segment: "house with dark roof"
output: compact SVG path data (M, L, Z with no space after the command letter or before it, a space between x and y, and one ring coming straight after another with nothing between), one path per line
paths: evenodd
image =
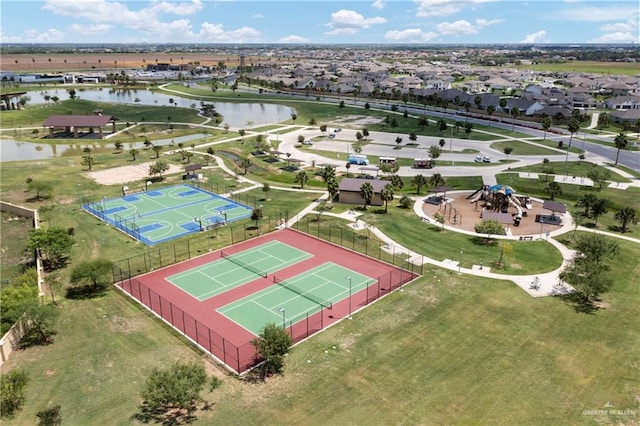
M385 185L390 181L374 179L343 178L339 184L339 202L343 203L364 205L365 201L360 194L360 190L364 183L369 183L372 185L374 192L374 196L369 204L379 206L383 205L383 202L380 196L380 194Z

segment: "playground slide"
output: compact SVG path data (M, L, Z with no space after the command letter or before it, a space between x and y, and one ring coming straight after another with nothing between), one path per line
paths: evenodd
M514 223L516 226L519 225L523 215L523 212L521 207L519 201L515 199L512 197L508 197L508 203L516 208L517 213L515 219L514 218Z
M465 198L469 199L473 199L477 194L482 192L483 190L483 188L480 188ZM475 198L474 201L470 201L473 202L475 202Z
M475 191L477 192L473 194L477 194L471 200L470 198L470 203L474 203L477 201L481 200L483 197L484 196L486 200L488 193L488 191L484 190L478 190L480 191Z

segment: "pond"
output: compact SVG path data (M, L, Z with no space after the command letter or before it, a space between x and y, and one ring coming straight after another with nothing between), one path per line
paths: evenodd
M224 122L235 128L241 128L246 126L249 120L258 126L281 122L290 119L293 109L287 106L274 104L252 103L212 102L217 110L224 118ZM17 141L2 136L1 141L0 161L16 161L44 159L66 155L79 155L83 147L92 145L113 147L113 143L103 142L99 144L86 141L77 144L59 145L42 144ZM78 98L99 102L147 105L170 105L169 100L173 100L178 107L190 108L194 105L198 106L201 101L156 93L146 90L134 90L106 89L77 90ZM36 104L45 103L45 96L56 96L61 100L70 98L67 89L60 88L37 92L31 92L27 95L32 99L27 104ZM158 140L154 140L154 144L167 145L173 140L177 143L185 143L205 136L201 134ZM143 147L143 143L124 143L124 149L138 148Z

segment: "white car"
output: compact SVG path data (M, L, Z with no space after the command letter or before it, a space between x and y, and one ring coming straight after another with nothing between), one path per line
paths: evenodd
M311 145L313 144L311 140L307 139L302 142L304 146L305 145Z

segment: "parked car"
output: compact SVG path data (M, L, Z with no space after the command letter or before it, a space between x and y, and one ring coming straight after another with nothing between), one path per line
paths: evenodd
M309 139L307 139L303 141L303 145L311 145L313 144L311 140Z
M488 163L491 162L491 158L487 156L485 156L482 158L482 162Z
M334 133L330 133L332 134L329 134L329 138L331 139L335 138L335 134Z
M335 133L339 132L343 129L339 128L335 128L334 130L334 134Z
M481 156L476 156L474 160L476 162L483 162L483 157Z

